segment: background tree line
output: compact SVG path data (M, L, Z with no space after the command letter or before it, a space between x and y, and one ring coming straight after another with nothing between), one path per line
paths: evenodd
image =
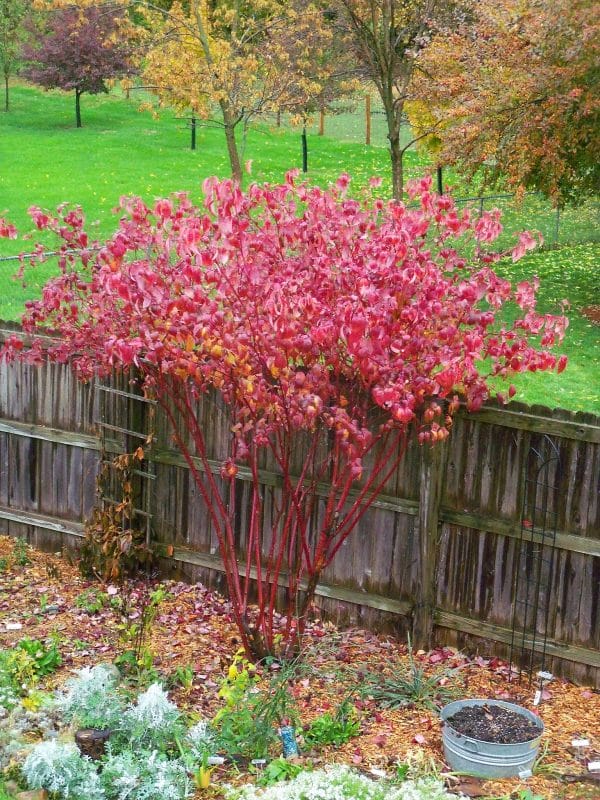
M450 3L439 0L157 0L95 2L91 0L0 0L0 65L4 76L5 110L9 110L9 80L18 68L23 76L44 87L75 91L77 125L81 124L80 98L83 93L106 91L112 79L135 75L150 87L161 103L210 121L223 129L232 176L241 181L245 132L250 122L266 114L286 112L299 121L364 87L375 87L385 112L394 197L401 198L404 190L403 159L408 146L425 146L439 165L453 165L468 176L481 175L488 186L502 186L518 193L528 189L543 191L557 205L576 203L599 191L600 173L596 154L599 148L600 25L592 0L458 0ZM408 114L414 136L402 146L399 128Z

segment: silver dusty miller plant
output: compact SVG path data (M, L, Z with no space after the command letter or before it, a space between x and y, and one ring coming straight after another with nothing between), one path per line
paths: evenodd
M56 704L67 722L72 722L82 728L112 729L118 725L122 717L124 707L117 689L117 680L114 668L100 664L91 668L84 667L78 671L75 677L67 681L65 687L66 691L57 698Z
M36 745L28 755L22 767L22 772L30 789L44 789L59 796L65 800L87 798L98 800L104 800L105 796L95 765L90 759L81 755L77 747L71 743L61 743L55 740L49 740Z

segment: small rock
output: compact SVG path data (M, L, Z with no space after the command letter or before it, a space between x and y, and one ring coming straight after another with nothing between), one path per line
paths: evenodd
M21 792L16 795L16 800L47 800L48 796L46 790L42 789L36 789L38 790L33 790Z
M10 780L5 782L4 786L5 790L8 794L15 794L20 792L20 787L14 780Z

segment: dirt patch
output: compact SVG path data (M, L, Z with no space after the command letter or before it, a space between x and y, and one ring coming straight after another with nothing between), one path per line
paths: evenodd
M478 705L465 707L447 719L448 724L457 732L469 737L482 741L503 744L510 744L531 741L541 734L541 728L530 719L519 713L497 705Z
M581 309L581 313L588 319L593 323L600 326L600 305L592 305Z

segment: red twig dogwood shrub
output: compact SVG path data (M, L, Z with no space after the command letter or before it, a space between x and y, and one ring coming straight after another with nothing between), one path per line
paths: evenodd
M52 229L62 238L61 274L47 283L40 301L30 303L23 319L24 330L34 335L27 347L16 337L4 348L6 357L70 361L83 380L118 369L135 371L170 419L175 439L190 468L218 538L236 623L247 653L288 655L298 648L320 576L396 469L412 436L428 447L446 438L461 397L473 411L488 398L488 379L526 370L562 369L565 363L548 349L564 336L565 318L535 313L535 284L521 284L514 289L490 265L499 257L483 250L502 230L497 213L472 220L468 210L458 212L451 197L432 194L428 179L410 188L420 207L411 210L400 202L360 201L346 197L347 175L328 191L296 184L291 172L282 186L250 186L246 192L230 181L206 180L204 208L195 207L184 194L160 200L151 208L137 198L123 199L119 227L109 240L93 249L88 243L80 210L63 210L57 218L33 208L32 215L39 228ZM229 411L229 444L216 471L199 411L200 397L218 394ZM265 466L280 475L280 484L266 510L260 473ZM250 488L241 543L236 537L235 509L245 480ZM523 313L512 325L499 322L498 313L507 302L517 303ZM468 264L457 245L470 238L476 245L476 257ZM53 329L59 338L48 348L34 338L42 330ZM531 234L522 234L513 253L517 258L533 245Z

